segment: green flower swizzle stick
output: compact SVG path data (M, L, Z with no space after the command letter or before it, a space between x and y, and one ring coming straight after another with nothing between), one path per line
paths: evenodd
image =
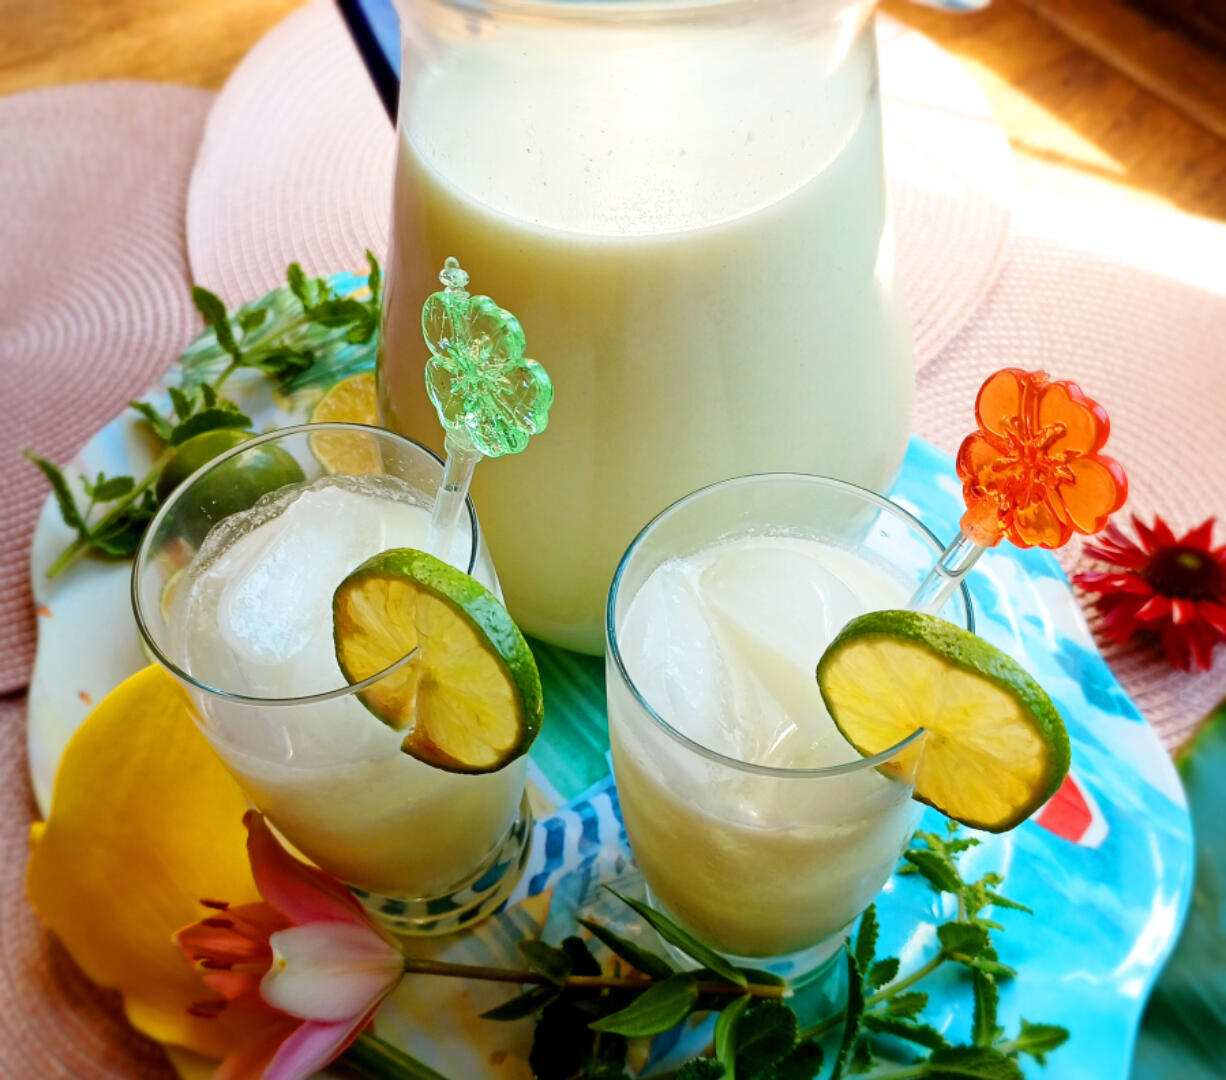
M470 277L451 256L438 276L445 289L430 296L422 309L423 335L432 355L426 366L426 388L445 430L445 467L424 550L440 556L450 548L452 534L463 508L475 466L484 457L499 457L524 451L531 436L545 430L553 397L552 382L541 364L524 356L525 336L517 319L485 295L470 296L466 289Z

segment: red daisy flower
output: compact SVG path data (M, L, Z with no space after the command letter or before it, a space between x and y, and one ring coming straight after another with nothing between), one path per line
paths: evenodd
M1075 574L1074 583L1096 595L1093 605L1102 615L1102 631L1119 644L1139 633L1159 634L1168 663L1186 671L1209 669L1214 646L1226 640L1226 546L1212 548L1213 517L1178 538L1159 515L1149 528L1134 515L1132 519L1139 542L1126 535L1116 524L1109 525L1098 544L1087 544L1084 550L1090 557L1119 568L1114 571L1094 571Z

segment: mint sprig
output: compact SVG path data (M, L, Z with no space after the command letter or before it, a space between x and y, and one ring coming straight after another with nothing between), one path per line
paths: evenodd
M213 334L227 362L213 379L201 381L193 379L167 391L172 407L165 415L147 400L130 402L162 449L152 469L140 480L130 476L79 478L88 503L81 507L65 474L57 465L27 450L24 455L43 473L51 487L62 519L78 535L51 564L46 575L53 579L78 556L87 552L110 558L126 558L133 555L158 506L154 490L158 477L174 449L203 432L225 428L250 431L253 421L220 392L231 375L241 369L257 370L282 385L315 366L319 358L313 351L294 344L304 328L346 329L343 339L351 343L369 342L378 331L382 292L382 272L376 257L367 251L369 296L365 301L336 296L324 278L308 278L296 262L287 269L290 288L302 308L300 314L279 327L274 335L264 333L269 311L258 307L230 314L218 295L199 285L192 287L193 302ZM103 511L95 521L95 510Z

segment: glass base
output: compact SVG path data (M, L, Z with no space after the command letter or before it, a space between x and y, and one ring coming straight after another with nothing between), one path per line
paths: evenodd
M533 815L525 793L515 819L501 842L477 869L443 893L427 897L390 896L350 887L377 921L393 933L402 936L429 936L446 934L470 927L496 911L519 881L528 859L531 846Z

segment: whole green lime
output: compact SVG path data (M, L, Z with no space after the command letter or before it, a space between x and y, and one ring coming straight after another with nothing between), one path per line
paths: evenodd
M264 495L290 484L305 481L305 475L294 457L279 447L262 445L236 455L198 479L180 496L177 526L183 536L198 546L212 526L230 515L249 509ZM164 501L191 475L214 458L253 438L251 433L234 429L214 429L192 437L177 447L162 469L155 488L159 501Z

